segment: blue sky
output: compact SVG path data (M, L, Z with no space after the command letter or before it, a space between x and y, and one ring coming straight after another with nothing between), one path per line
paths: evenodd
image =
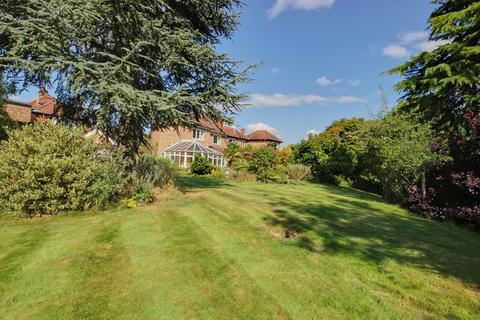
M420 50L430 50L437 44L428 42L427 20L434 6L427 0L248 0L241 19L242 24L232 40L225 40L219 48L236 59L261 64L253 74L254 81L241 86L240 90L250 95L249 101L252 105L238 114L237 119L238 126L256 129L268 126L274 128L287 143L296 143L310 130L321 131L334 120L344 117L367 117L378 109L379 103L378 86L382 85L388 94L389 102L394 105L399 95L392 90L399 78L381 73L406 60Z
M433 8L428 0L246 0L246 5L242 10L241 25L232 40L224 40L218 49L237 59L252 64L261 64L252 75L255 81L239 86L239 91L248 94L250 106L237 115L237 125L251 130L265 128L270 129L282 137L285 143L295 143L304 137L308 131L321 131L334 120L346 117L367 117L378 109L379 103L378 86L382 86L386 90L391 105L397 101L398 95L392 89L399 78L382 73L406 60L420 50L431 50L436 44L428 41L427 20ZM36 97L37 91L31 90L14 99L28 100Z

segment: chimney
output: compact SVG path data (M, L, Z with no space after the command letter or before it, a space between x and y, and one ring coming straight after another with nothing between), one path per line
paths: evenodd
M240 131L242 134L245 134L245 128L241 128Z

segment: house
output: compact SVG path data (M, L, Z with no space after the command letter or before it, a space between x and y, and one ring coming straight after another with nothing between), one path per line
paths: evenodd
M51 121L55 122L58 117L55 109L56 103L55 99L51 96L44 90L40 90L39 96L35 99L29 102L20 102L12 100L8 100L5 106L5 110L7 114L12 120L20 122L42 122Z
M235 127L221 123L213 124L201 119L198 127L194 128L179 127L153 131L151 135L152 148L155 155L165 157L177 163L180 167L187 168L196 154L200 154L208 158L212 164L224 167L226 164L223 153L228 143L232 142L237 143L242 146L251 145L255 147L259 147L269 145L277 146L281 144L282 140L266 130L255 131L247 136L244 129L237 130Z
M39 93L39 96L35 99L29 102L20 102L9 99L4 107L7 115L11 120L24 123L35 122L44 123L50 120L52 124L56 124L61 112L60 108L57 108L56 99L48 94L46 90L42 89ZM84 138L93 140L96 142L107 142L114 146L115 142L111 139L106 137L100 130L93 128L84 128L85 132Z

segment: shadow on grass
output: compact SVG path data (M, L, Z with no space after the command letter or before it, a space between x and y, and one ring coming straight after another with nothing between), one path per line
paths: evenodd
M322 254L346 254L356 256L363 260L376 264L381 268L384 261L391 259L403 264L409 264L428 270L433 270L447 276L453 276L480 289L480 258L477 251L480 246L480 235L459 227L453 224L426 220L418 217L393 213L394 207L382 206L383 201L378 201L377 196L350 189L332 188L332 193L343 197L341 198L334 197L327 202L320 199L308 202L294 201L288 198L280 197L272 200L271 205L275 208L273 216L265 218L266 223L282 228L286 234L291 230L299 235L294 244L311 252L322 252ZM314 243L316 239L321 240L321 248Z
M185 192L191 190L195 189L214 188L227 187L232 185L222 180L206 176L185 176L178 178L180 189Z

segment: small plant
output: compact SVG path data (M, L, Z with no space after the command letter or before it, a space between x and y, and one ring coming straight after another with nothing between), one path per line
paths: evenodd
M202 155L196 154L190 168L191 173L194 175L208 175L212 173L213 167L213 166L206 157L200 156Z

